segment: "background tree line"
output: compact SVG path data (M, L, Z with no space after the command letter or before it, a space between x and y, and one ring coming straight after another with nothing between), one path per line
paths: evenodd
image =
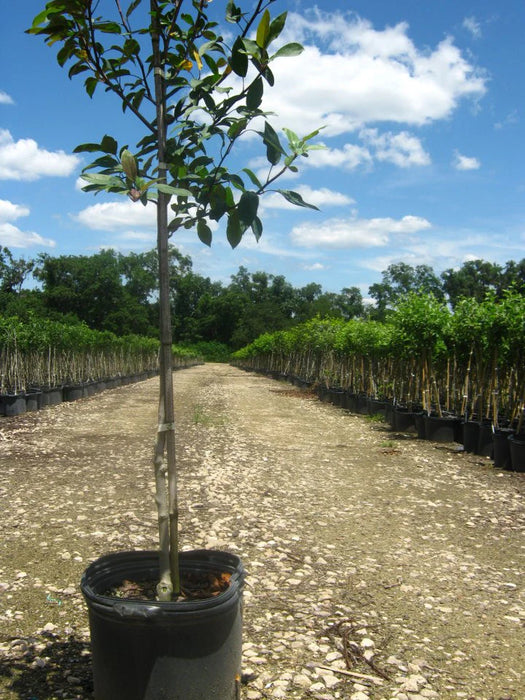
M323 291L322 286L313 282L296 289L281 275L275 276L262 271L253 273L241 266L227 285L194 272L191 259L170 246L171 294L174 340L178 343L216 343L235 349L245 346L263 333L283 330L314 317L351 319L364 317L383 321L398 300L410 292L428 293L453 307L464 297L482 300L489 290L500 296L511 286L525 295L525 258L519 262L509 261L503 266L481 260L468 261L458 270L449 269L438 275L427 265L392 264L383 272L381 281L370 285L369 296L375 303L365 303L358 287L349 285L337 293ZM84 321L92 329L111 331L118 335L134 334L158 337L157 263L156 251L122 254L110 249L87 256L82 255L52 256L42 253L35 260L16 259L7 247L0 247L0 315L15 315L22 319L32 316L58 320ZM31 277L36 284L32 287L25 284Z

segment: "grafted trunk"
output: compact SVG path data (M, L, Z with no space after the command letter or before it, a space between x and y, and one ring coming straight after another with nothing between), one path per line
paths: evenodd
M160 344L160 392L157 440L155 451L155 473L161 555L161 565L159 591L159 597L169 598L169 594L178 595L180 591L180 577L178 559L178 508L172 368L172 337L170 297L168 214L169 196L159 191L157 203L157 243L159 270ZM157 5L156 0L150 0L152 19L152 50L154 70L157 140L158 178L161 183L166 183L166 100L164 80L164 67L159 42L160 33L156 11ZM168 579L172 583L169 591Z

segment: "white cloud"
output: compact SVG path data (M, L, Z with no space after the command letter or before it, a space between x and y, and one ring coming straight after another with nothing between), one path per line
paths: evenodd
M401 219L383 218L361 219L354 217L347 219L330 219L319 225L309 223L296 226L292 229L291 238L294 245L308 248L322 246L329 248L362 248L381 247L387 245L392 234L414 234L428 229L432 225L427 220L416 216L407 215Z
M347 170L353 170L362 165L368 166L372 164L372 156L368 148L352 144L346 144L340 149L327 147L321 150L312 151L306 164L312 167L325 167L327 166L341 168ZM304 165L303 161L300 165Z
M15 204L7 200L0 200L0 222L12 221L17 219L21 217L29 215L30 211L27 207L21 205Z
M75 155L69 155L61 150L53 152L41 149L33 139L22 139L15 141L8 130L0 129L0 180L34 181L45 176L55 176L62 177L69 176L78 166L81 160Z
M318 262L308 265L305 264L301 266L304 270L311 271L323 270L327 267L321 263Z
M484 75L466 60L451 38L446 38L432 50L418 49L408 35L408 25L404 23L376 31L370 23L351 14L338 12L326 13L315 10L302 15L289 15L289 34L305 45L304 53L293 59L278 60L271 66L276 78L276 86L265 95L263 107L279 115L278 124L293 125L297 133L306 133L325 124L325 136L348 133L371 123L390 122L421 125L449 117L462 98L479 97L486 91Z
M122 201L101 203L90 206L82 210L72 218L92 230L116 232L125 230L132 231L143 229L155 229L156 206L150 203L145 207L140 203L122 199Z
M467 229L459 230L455 228L451 230L446 230L435 231L432 236L412 238L384 255L368 259L362 263L363 267L380 273L385 270L393 263L404 262L410 265L426 264L433 268L436 272L451 268L459 269L464 262L482 258L496 261L498 258L497 249L500 244L505 252L505 261L510 257L509 252L508 236L501 236L500 240L491 233L480 233ZM487 252L491 250L492 254L487 257Z
M0 104L10 105L14 104L14 100L4 91L0 90Z
M462 26L468 31L472 34L473 38L477 39L481 38L482 34L481 27L480 23L477 21L475 17L471 16L467 17L463 20Z
M7 223L0 223L0 244L9 248L27 248L33 246L55 247L56 243L51 239L46 239L34 232L29 232L23 231L11 224Z
M87 207L76 214L69 215L74 221L90 230L112 233L112 241L105 244L106 246L113 245L118 248L131 248L136 245L155 245L156 239L156 205L150 201L145 207L141 203L122 198L123 200L100 203ZM195 239L197 234L193 231L180 230L177 234L177 245L180 249L183 239ZM216 231L219 224L211 220L208 224L212 231Z
M500 121L494 124L494 128L497 130L505 128L505 127L514 125L519 123L518 110L513 110Z
M29 215L30 211L27 207L13 203L7 200L0 200L0 245L8 247L21 248L26 248L35 245L54 247L55 243L52 239L45 239L35 232L25 232L18 228L10 222Z
M479 160L474 157L470 157L463 155L456 151L454 157L453 166L458 170L476 170L480 168L481 164Z
M421 166L430 164L431 160L429 155L425 151L419 139L405 131L395 134L391 132L387 132L383 134L379 134L377 129L366 129L361 132L362 138L372 147L375 149L375 158L379 161L390 162L400 167Z
M312 189L310 186L296 186L293 190L302 196L304 201L320 208L324 206L342 206L354 203L354 200L342 193L325 188ZM280 193L269 193L261 199L261 212L270 209L279 209L297 211L299 207L287 201Z
M402 131L398 133L386 132L382 134L375 128L365 128L360 130L358 137L363 141L364 145L346 144L341 149L326 147L321 150L313 151L305 165L316 168L323 167L333 167L351 171L361 166L368 168L372 167L375 161L392 163L402 168L427 165L431 162L430 156L424 149L420 139L406 131Z

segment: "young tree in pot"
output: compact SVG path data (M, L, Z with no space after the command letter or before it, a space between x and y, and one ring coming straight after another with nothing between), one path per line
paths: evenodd
M42 36L50 46L58 43L57 63L69 66L69 76L82 75L86 92L91 98L99 87L117 97L124 112L134 116L144 131L134 153L111 136L105 135L99 143L84 143L75 151L100 154L84 171L85 191L125 194L135 202L156 204L161 346L160 369L159 423L154 457L160 545L160 580L157 590L158 599L170 602L180 591L177 488L172 371L172 346L168 241L179 229L195 229L201 241L208 246L212 241L210 222L226 221L226 236L234 248L249 229L258 241L263 231L258 214L259 197L273 188L276 180L287 171L297 171L295 161L316 146L309 144L318 131L301 138L286 128L286 147L266 118L261 106L265 87L275 84L271 66L275 59L299 54L303 48L295 43L283 44L272 54L270 48L282 33L287 13L272 18L268 8L275 0L258 0L245 10L231 0L225 4L225 17L234 35L231 41L221 35L206 0L128 0L125 7L122 0L50 0L27 32ZM268 173L263 179L247 168L234 172L230 164L234 145L250 130L261 138L268 162ZM277 189L288 201L296 205L316 209L293 191Z

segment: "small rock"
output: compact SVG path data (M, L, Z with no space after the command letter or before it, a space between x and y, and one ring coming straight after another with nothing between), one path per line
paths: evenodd
M310 687L311 683L312 682L310 678L304 674L298 674L294 677L293 682L293 684L297 686L305 689Z
M370 700L370 696L366 693L362 691L357 691L350 696L350 700Z
M421 687L427 684L427 680L422 676L417 674L413 674L404 681L402 686L403 690L413 693L419 691Z
M375 647L375 644L373 640L369 638L365 637L365 638L361 640L361 647L365 648L366 649L371 649Z

